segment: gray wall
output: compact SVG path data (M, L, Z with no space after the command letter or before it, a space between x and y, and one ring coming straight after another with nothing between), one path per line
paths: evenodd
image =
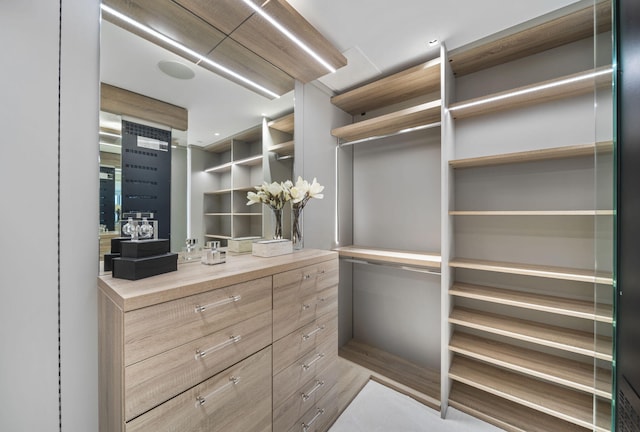
M0 336L3 346L0 362L0 431L50 431L59 430L84 432L97 430L97 320L96 308L98 175L98 106L99 0L69 0L58 2L24 0L3 3L0 19L0 37L7 53L11 53L11 68L3 66L1 79L2 109L0 119L6 145L0 163L0 180L3 185L5 208L0 221L3 228L3 246L0 282L2 297L0 304Z

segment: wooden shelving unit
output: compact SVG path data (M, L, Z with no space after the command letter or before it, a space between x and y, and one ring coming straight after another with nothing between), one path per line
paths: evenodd
M500 397L517 403L521 405L591 430L592 426L597 431L606 432L610 430L611 409L609 404L603 401L598 401L596 424L593 424L592 396L555 385L547 383L459 356L455 355L449 373L451 379Z
M460 332L455 332L449 344L450 350L458 354L519 373L611 400L612 395L611 371L603 368L594 369L592 363L585 363L537 351Z
M417 365L407 360L362 342L353 339L339 349L339 356L359 365L370 371L372 378L411 397L436 410L440 410L440 375L439 371Z
M441 258L439 254L432 254L426 253L385 249L377 249L358 246L344 246L335 248L341 258L348 258L361 259L365 261L384 263L399 265L411 266L429 269L440 269L441 262Z
M614 210L489 210L485 211L475 210L453 210L448 213L453 216L614 216Z
M267 146L267 151L275 153L280 157L293 157L295 152L294 149L294 142L293 138L294 130L294 123L295 117L293 112L280 118L271 121L267 123L269 129L275 130L281 132L280 137L272 144Z

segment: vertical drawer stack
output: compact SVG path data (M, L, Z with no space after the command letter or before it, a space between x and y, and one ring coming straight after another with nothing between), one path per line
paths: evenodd
M336 399L337 363L337 348L338 260L334 258L328 261L273 275L273 432L324 432L339 413Z

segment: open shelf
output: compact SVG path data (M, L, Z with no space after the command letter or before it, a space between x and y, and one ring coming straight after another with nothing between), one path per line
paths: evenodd
M550 266L537 265L470 259L458 258L454 258L449 263L451 267L495 272L528 276L593 283L608 285L613 285L613 282L611 273L597 272L590 270Z
M294 156L294 140L288 141L283 143L275 144L269 147L268 150L269 152L273 152L281 156Z
M233 162L233 164L241 165L246 166L254 166L261 165L262 163L263 157L260 153L260 155L256 155L252 156L239 160Z
M205 234L206 239L207 238L220 239L226 240L231 239L233 238L231 236L215 234Z
M463 47L451 53L450 58L451 66L456 76L461 76L531 55L593 36L594 30L594 8L590 6L558 17L541 17L540 21L518 31L510 31L508 35L487 40L479 41L469 48ZM596 3L596 10L597 34L611 30L611 3L606 1Z
M595 337L593 333L554 326L537 322L531 321L458 307L454 307L449 318L450 323L512 338L540 345L587 356L607 361L612 361L612 338L599 335Z
M449 163L452 168L467 168L488 166L539 161L577 157L592 157L597 154L601 153L611 153L613 149L613 141L605 141L603 142L559 147L528 151L501 154L479 157L451 160Z
M371 371L372 378L411 397L436 410L440 410L440 372L417 365L407 360L362 342L353 339L339 349L339 356Z
M454 119L459 119L548 102L564 98L581 95L593 91L596 86L611 85L612 71L611 65L593 70L589 70L534 84L455 103L449 106L449 111Z
M331 102L342 110L354 115L391 105L420 96L429 94L440 90L440 57L427 62L364 85L331 98Z
M489 210L485 211L475 210L454 210L449 211L449 215L456 216L611 216L614 214L613 210L542 210L538 211L526 210Z
M384 136L405 130L440 122L441 118L441 100L436 100L412 107L404 109L388 114L336 128L331 131L332 135L340 139L344 142L354 141L367 138Z
M270 128L278 130L286 133L293 134L294 130L294 112L284 116L280 118L272 120L266 125Z
M613 323L613 311L611 305L601 304L596 304L592 301L579 300L504 289L459 283L455 283L449 291L451 295L479 300L551 313L609 323Z
M228 172L232 169L231 168L234 163L232 162L228 162L223 164L211 167L204 170L204 172L211 173L217 173Z
M361 259L367 261L379 262L386 263L434 269L440 269L441 265L441 258L439 254L433 254L417 252L386 249L377 249L353 245L335 248L340 257L347 258Z
M454 332L448 348L453 352L520 373L577 390L596 395L610 400L612 396L612 380L611 371L603 368L594 369L593 364L584 363L528 349L459 332Z
M449 377L454 380L517 403L527 407L589 429L594 428L598 431L609 432L611 423L610 404L600 400L596 401L597 418L594 426L593 421L593 396L575 391L517 374L460 356L454 356L449 373Z
M449 405L454 408L508 431L521 432L586 432L585 428L559 419L483 391L459 382L454 382L449 397Z

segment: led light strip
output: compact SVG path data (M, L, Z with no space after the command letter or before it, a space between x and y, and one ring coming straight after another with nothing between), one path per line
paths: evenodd
M268 14L260 7L255 4L250 0L243 0L244 3L260 15L270 23L284 35L306 52L329 71L329 72L333 73L337 70L333 67L319 55L282 25Z
M607 69L591 73L554 82L512 92L466 103L449 108L449 111L453 112L471 107L494 102L522 95L536 92L547 89L570 84L576 82L585 80L612 73L613 69L608 67Z
M227 68L211 60L162 34L105 5L101 3L101 10L129 24L159 40L164 42L197 59L196 65L203 62L240 81L274 98L278 98L281 96L274 92Z

